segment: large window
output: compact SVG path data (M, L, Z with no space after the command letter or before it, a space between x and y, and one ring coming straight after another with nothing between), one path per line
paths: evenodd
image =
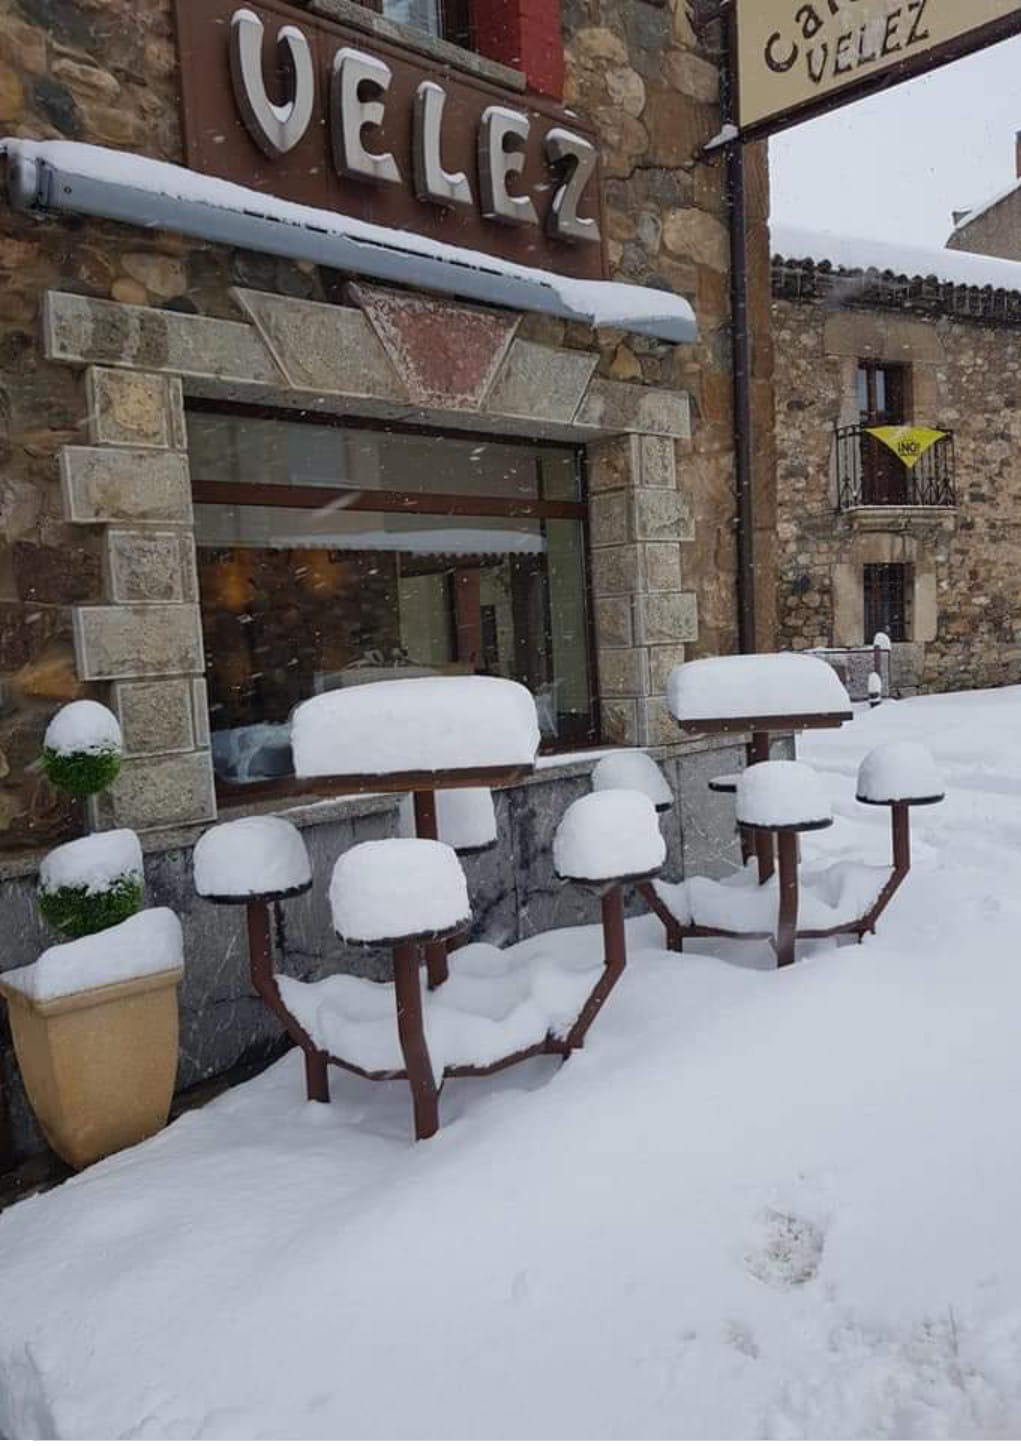
M287 720L294 705L318 692L386 678L477 672L512 678L528 686L536 698L546 748L576 747L596 740L580 457L568 447L352 427L273 416L194 410L188 419L214 761L220 779L240 783L290 775Z

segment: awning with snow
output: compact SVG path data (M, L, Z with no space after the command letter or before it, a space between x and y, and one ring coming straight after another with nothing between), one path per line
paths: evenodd
M17 210L66 212L183 234L205 241L303 261L406 286L436 290L481 303L639 333L674 343L697 341L696 317L687 300L667 291L625 283L570 278L332 212L299 205L175 165L132 154L74 142L39 142L9 138L0 141L0 154L7 156L9 201Z

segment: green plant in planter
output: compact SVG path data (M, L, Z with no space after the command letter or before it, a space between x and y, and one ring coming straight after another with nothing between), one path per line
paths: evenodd
M141 909L144 889L142 855L138 837L128 829L84 836L52 851L41 863L39 883L39 907L44 918L59 934L72 939L94 934L123 922ZM112 712L96 702L83 700L66 705L53 719L44 738L44 769L54 786L82 799L109 787L120 770L122 744L120 727Z

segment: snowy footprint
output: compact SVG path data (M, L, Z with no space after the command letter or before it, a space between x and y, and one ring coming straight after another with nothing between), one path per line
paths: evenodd
M781 1289L807 1284L818 1275L825 1239L823 1231L811 1221L791 1213L768 1209L759 1215L756 1225L756 1238L744 1255L744 1264L750 1274L764 1284Z

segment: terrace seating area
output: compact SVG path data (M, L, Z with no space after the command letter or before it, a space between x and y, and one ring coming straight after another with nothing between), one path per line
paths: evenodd
M688 938L769 939L782 967L794 961L798 940L871 932L910 869L909 809L939 801L943 791L930 756L916 744L885 744L864 760L858 782L859 801L891 809L893 864L889 869L848 862L801 870L799 838L833 824L831 804L817 775L802 763L771 757L771 739L807 728L839 727L852 714L846 692L832 668L816 657L781 655L707 660L680 666L670 680L670 705L681 730L743 736L748 764L741 773L710 779L710 790L732 795L745 865L723 881L694 877L671 883L658 878L667 853L657 817L675 805L672 791L653 758L639 750L616 750L601 757L592 774L592 791L567 807L553 839L553 865L561 884L590 891L601 903L603 958L513 952L470 940L472 906L460 856L493 847L497 834L491 788L525 778L534 768L540 733L532 696L517 683L482 677L387 681L318 696L297 709L290 728L298 776L325 779L339 793L401 793L400 837L354 845L337 859L328 890L334 928L345 944L392 954L392 983L335 974L309 983L279 972L274 957L273 912L313 886L311 865L300 831L284 819L264 816L231 821L211 827L195 850L197 893L223 906L246 906L252 986L304 1054L308 1098L327 1102L331 1065L372 1080L408 1080L418 1140L437 1133L442 1086L448 1078L488 1075L540 1054L566 1059L579 1048L626 968L625 893L633 888L666 926L669 947L681 952Z

